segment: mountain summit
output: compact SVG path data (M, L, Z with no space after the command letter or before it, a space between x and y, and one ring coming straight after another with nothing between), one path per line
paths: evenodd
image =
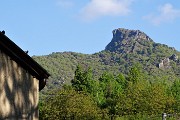
M121 28L113 30L113 37L109 44L106 46L105 50L92 54L85 54L73 52L55 52L51 54L43 56L33 56L34 59L48 70L51 75L46 88L50 89L58 87L65 83L66 84L70 84L74 76L74 72L79 64L86 68L90 66L93 70L93 76L96 78L101 75L105 72L110 72L116 74L122 73L127 75L130 67L138 63L143 67L143 69L147 74L152 76L163 77L163 75L168 75L167 79L171 80L173 76L180 76L179 72L180 70L180 60L178 56L180 56L180 52L179 52L172 47L170 47L164 44L156 43L148 36L143 32L139 30L131 30Z
M143 50L145 46L148 47L153 43L153 40L143 32L139 30L130 30L122 28L118 28L118 29L113 30L113 37L110 43L106 46L105 50L108 51L112 52L125 53L135 52L139 52Z

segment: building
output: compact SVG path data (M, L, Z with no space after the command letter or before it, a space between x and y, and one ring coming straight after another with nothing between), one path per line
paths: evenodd
M34 120L38 119L38 109L39 91L43 89L45 87L46 81L50 75L45 69L44 69L36 62L24 51L13 42L6 36L4 31L0 32L0 120L3 119L14 120L18 119L30 120Z

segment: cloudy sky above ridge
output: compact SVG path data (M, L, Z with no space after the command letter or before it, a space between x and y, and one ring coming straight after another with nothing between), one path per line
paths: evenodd
M2 14L0 17L1 24L0 25L0 30L5 30L7 36L11 39L24 50L29 50L30 55L44 55L49 54L53 52L58 52L69 51L85 53L90 54L103 50L107 44L111 41L112 37L112 30L118 28L136 29L140 30L144 32L149 36L156 42L169 45L168 46L174 47L180 51L179 29L180 27L180 0L111 0L54 0L48 1L38 0L25 1L21 0L15 1L6 0L1 2L1 8Z

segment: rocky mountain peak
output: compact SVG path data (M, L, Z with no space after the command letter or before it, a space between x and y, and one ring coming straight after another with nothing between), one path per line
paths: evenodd
M132 30L121 28L113 30L113 40L129 40L133 39L142 40L150 40L150 39L145 33L140 31L141 30Z
M110 43L106 46L105 50L113 52L126 52L124 53L133 52L135 49L135 51L140 49L144 46L149 46L148 44L152 43L153 41L152 39L143 32L139 30L132 30L121 28L117 28L119 29L116 29L112 31L113 35L113 37Z

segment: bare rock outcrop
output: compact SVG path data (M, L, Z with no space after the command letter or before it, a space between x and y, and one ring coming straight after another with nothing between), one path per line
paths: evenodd
M160 68L170 68L171 67L170 64L170 59L168 58L166 58L162 60L161 61L158 66Z
M132 30L121 28L117 29L116 29L112 31L113 35L113 37L110 43L106 46L105 50L107 51L121 53L131 53L129 52L138 53L142 53L140 52L144 50L142 49L148 49L149 45L153 42L153 40L143 32L139 30Z

